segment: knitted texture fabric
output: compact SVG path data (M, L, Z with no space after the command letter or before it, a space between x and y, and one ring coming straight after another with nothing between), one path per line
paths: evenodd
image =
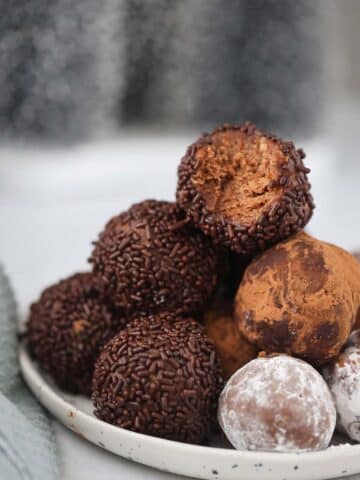
M25 386L20 376L17 358L17 316L15 299L11 287L0 264L0 477L9 480L36 480L40 479L53 480L58 479L58 469L55 442L49 419L44 411Z

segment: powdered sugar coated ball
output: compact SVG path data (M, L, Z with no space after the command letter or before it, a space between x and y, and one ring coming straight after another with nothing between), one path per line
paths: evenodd
M349 435L351 439L360 442L360 348L352 346L344 351L333 363L325 367L323 373L326 380L332 393L337 411L337 429Z
M358 329L356 330L354 330L349 337L346 344L346 348L349 347L355 347L360 348L360 330Z
M255 359L240 369L230 378L222 392L219 400L218 419L221 427L228 439L236 449L287 452L299 452L324 449L329 445L335 428L336 420L336 413L333 401L327 385L321 376L313 367L301 360L284 355Z

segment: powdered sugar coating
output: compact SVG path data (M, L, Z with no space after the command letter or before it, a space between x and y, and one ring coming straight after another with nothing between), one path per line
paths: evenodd
M324 377L327 382L332 393L337 411L337 428L355 441L360 442L360 348L354 346L350 346L339 356L337 360L330 365L324 368Z
M327 385L321 376L313 367L301 360L284 355L267 358L257 358L240 369L229 379L219 398L218 419L221 427L228 439L236 449L287 452L300 452L324 449L329 445L335 428L336 420L336 413L333 401Z
M358 329L356 330L354 330L349 337L345 346L346 348L349 347L356 347L360 348L360 330Z

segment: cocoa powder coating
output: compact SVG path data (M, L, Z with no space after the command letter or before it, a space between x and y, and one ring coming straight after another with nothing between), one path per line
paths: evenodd
M240 330L250 342L254 343L261 349L271 352L285 352L303 358L316 365L323 364L337 356L352 330L360 305L360 264L348 253L338 247L315 239L302 231L291 238L276 245L254 259L245 272L235 300L235 316Z
M206 311L203 317L203 321L206 333L213 341L219 357L223 373L224 380L228 379L234 372L248 362L256 357L257 353L256 347L252 344L241 334L233 317L233 302L229 300L218 300L211 305L210 309Z

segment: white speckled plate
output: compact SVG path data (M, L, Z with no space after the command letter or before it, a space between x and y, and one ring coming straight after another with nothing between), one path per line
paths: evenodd
M82 397L69 395L56 388L49 379L41 374L36 365L29 356L23 345L19 351L21 369L26 382L41 403L64 425L87 440L115 454L158 469L196 478L221 480L316 480L331 479L360 473L360 445L345 445L333 446L321 452L290 454L239 451L226 447L206 447L181 443L139 434L107 424L93 416L91 401Z

